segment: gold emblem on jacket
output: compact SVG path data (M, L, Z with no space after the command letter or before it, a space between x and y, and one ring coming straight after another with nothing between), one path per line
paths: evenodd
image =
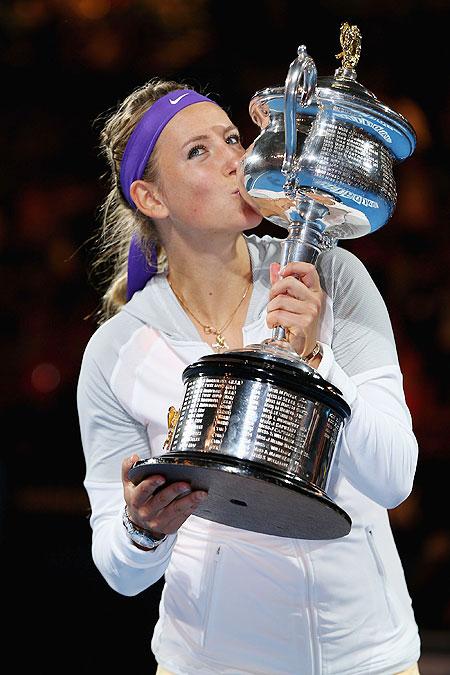
M165 441L163 447L164 449L168 449L172 440L173 435L180 416L180 412L173 406L170 406L168 413L168 433Z

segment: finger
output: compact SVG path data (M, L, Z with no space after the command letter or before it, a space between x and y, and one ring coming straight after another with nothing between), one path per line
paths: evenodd
M269 299L272 299L278 295L287 294L300 300L308 298L313 291L306 286L294 276L289 276L276 282L272 287L269 293Z
M280 277L285 278L288 276L296 276L308 287L316 290L320 290L320 279L316 268L312 263L300 262L291 262L284 266L280 271Z
M148 521L157 518L171 502L177 499L184 494L191 494L191 489L188 483L177 483L158 490L165 483L165 477L158 475L154 475L146 478L134 488L132 492L125 490L125 495L127 503L129 515L133 522L142 527L149 527Z
M175 482L165 487L153 495L149 495L152 497L150 505L153 513L156 514L163 509L167 508L173 501L181 501L184 496L193 494L190 484L184 481L182 482Z
M157 517L149 521L148 526L151 531L154 532L169 534L176 532L186 520L198 507L207 497L207 492L201 491L195 491L189 495L174 501L160 512Z
M312 325L309 316L301 315L281 309L270 312L267 316L267 324L269 328L273 328L277 326L280 326L287 330L295 336L305 336L308 328Z
M135 454L130 457L123 460L122 465L122 480L124 485L124 489L128 492L130 488L134 489L136 495L145 494L152 494L156 488L161 486L165 481L165 477L161 475L157 474L148 477L139 482L137 485L129 478L129 471L138 460L139 462L139 456Z
M279 310L284 310L290 312L295 315L298 315L304 313L304 303L300 300L289 295L284 294L278 295L269 302L267 306L267 314Z
M156 496L157 492L166 481L165 477L159 474L155 474L147 477L141 481L138 485L134 486L134 489L132 493L132 504L134 509L139 509Z
M124 484L131 483L128 475L131 468L135 462L139 461L139 455L133 454L132 456L124 459L122 463L122 481Z
M276 283L280 278L279 274L280 268L280 264L275 262L270 264L270 281L272 285Z
M275 297L267 304L267 313L281 309L291 312L296 315L309 316L312 321L316 321L320 315L321 307L321 302L317 297L311 294L307 295L303 298L297 298L287 294L280 294Z
M164 516L168 521L170 526L175 526L179 527L182 521L184 521L190 514L194 512L201 503L207 499L208 495L207 491L197 490L186 496L171 503L164 511Z

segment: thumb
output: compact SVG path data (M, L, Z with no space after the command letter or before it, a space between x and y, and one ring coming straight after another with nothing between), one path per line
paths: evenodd
M270 264L270 278L271 286L279 280L280 263L275 262Z
M123 460L122 465L122 480L125 482L130 482L129 478L128 477L128 473L131 468L135 462L139 460L139 456L137 454L133 454L132 456L127 458Z

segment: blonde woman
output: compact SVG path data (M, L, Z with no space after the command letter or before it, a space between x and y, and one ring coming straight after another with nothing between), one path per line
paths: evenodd
M402 502L411 491L417 459L417 446L404 396L392 329L384 302L361 262L342 248L322 253L316 266L297 262L279 270L280 241L269 237L243 236L262 220L240 196L235 173L244 151L236 127L221 107L205 96L172 82L153 81L131 94L105 124L101 139L111 172L111 191L104 204L103 255L115 261L115 272L104 300L104 320L86 347L79 381L78 404L86 467L85 485L92 506L93 560L113 590L134 596L166 576L152 647L160 672L184 675L219 673L259 675L389 675L418 672L419 637L402 569L390 528L387 510ZM127 475L134 461L162 453L169 405L180 406L184 393L181 375L185 367L207 353L237 348L268 338L274 325L284 325L293 348L324 376L341 390L352 411L339 440L327 492L351 517L354 524L348 537L329 541L302 541L260 534L211 522L193 515L198 504L209 497L183 481L166 486L164 476L151 476L135 487Z

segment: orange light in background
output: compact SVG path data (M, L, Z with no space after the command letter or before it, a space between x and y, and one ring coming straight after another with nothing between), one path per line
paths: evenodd
M78 262L75 257L75 253L72 243L65 237L61 236L52 239L49 243L47 249L50 266L54 274L60 279L68 279L76 274L78 266Z
M192 0L188 3L183 0L145 0L145 5L147 5L150 11L157 16L161 24L177 29L198 26L199 22L204 19L204 11L207 7L207 2L204 0Z
M50 363L41 363L34 368L31 374L31 384L36 391L42 394L47 394L52 392L57 389L61 381L61 377L60 372L54 364Z
M441 316L437 331L438 343L443 351L450 352L450 292L444 291L442 295L441 310Z
M182 39L168 40L159 44L157 53L152 54L152 60L155 67L164 68L169 67L173 69L180 68L204 56L209 47L210 38L205 30L187 29Z
M397 219L410 229L418 231L432 229L437 221L437 200L435 194L436 187L432 181L428 166L418 157L413 157L406 163L398 169L398 186Z
M397 99L395 103L395 110L404 116L413 127L417 136L417 150L420 151L429 148L432 142L432 138L428 119L424 111L419 105L419 104L410 98L406 98Z
M47 18L49 13L49 9L44 0L19 0L12 6L12 16L19 25L28 28L35 28Z
M98 20L103 18L111 11L111 0L71 0L70 4L73 11L81 18L92 20Z
M84 47L81 51L89 66L96 68L105 69L112 68L119 63L123 55L123 45L116 30L105 24L101 24L93 33L87 37Z

